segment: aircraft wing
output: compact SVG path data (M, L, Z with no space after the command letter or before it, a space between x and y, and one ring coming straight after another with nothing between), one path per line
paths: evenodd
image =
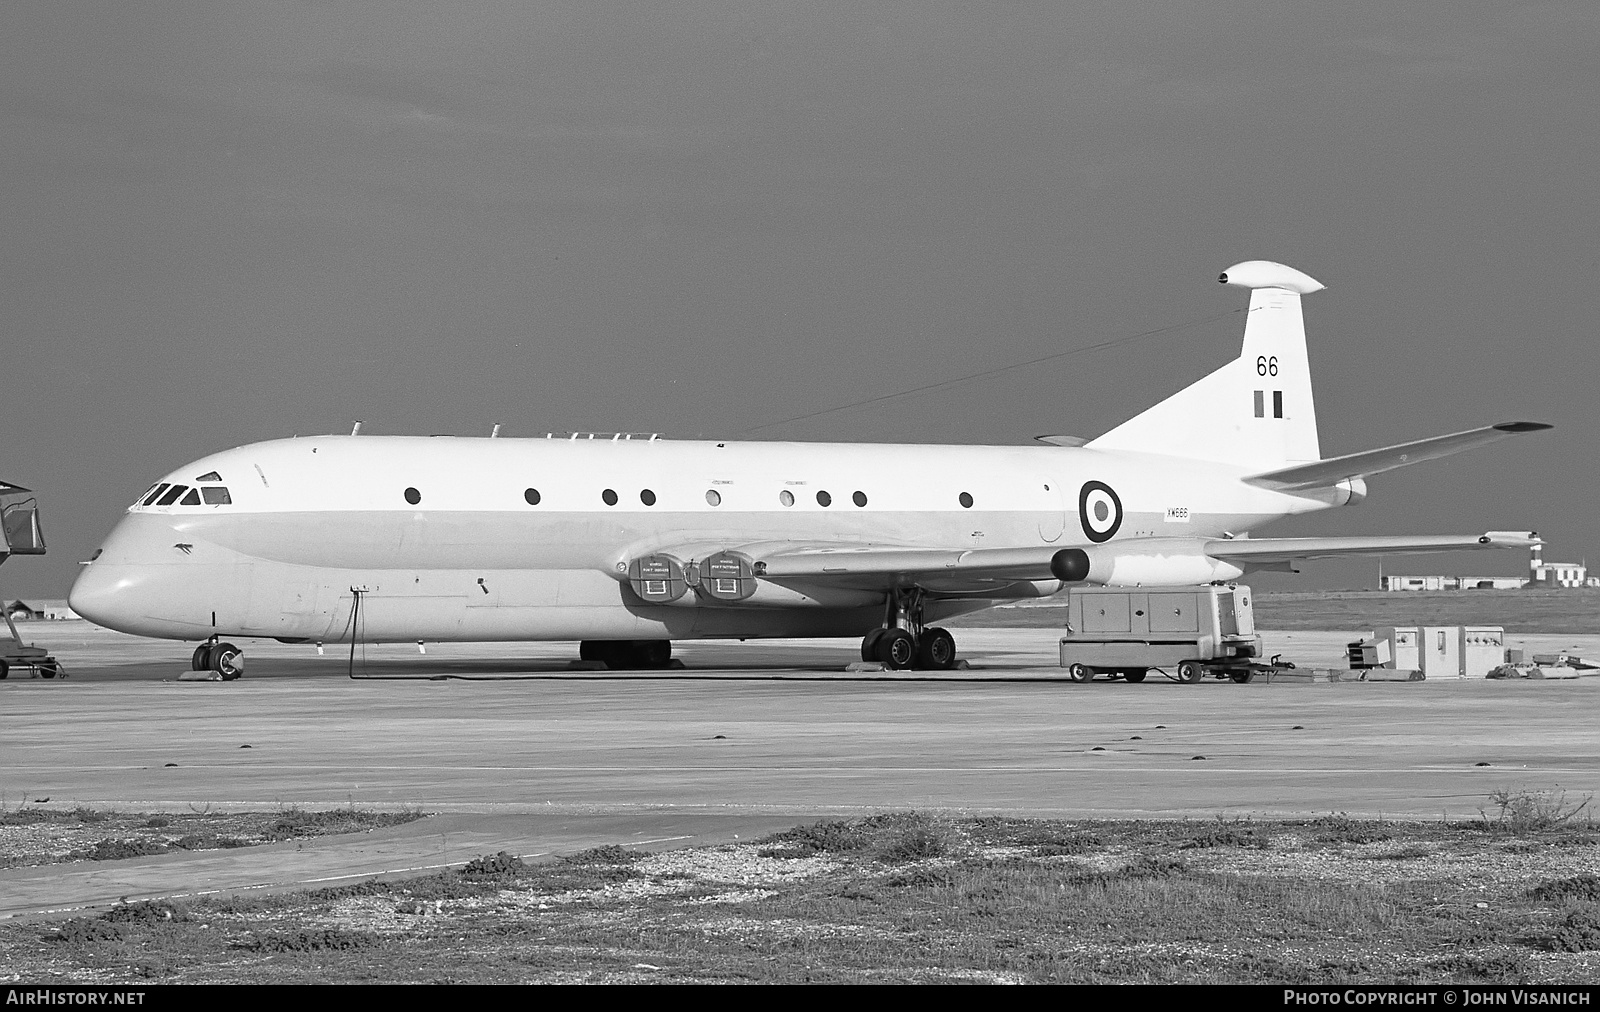
M1343 480L1379 473L1454 454L1518 434L1551 429L1547 423L1516 421L1396 445L1288 467L1249 476L1243 479L1247 483L1275 490L1288 491L1332 486Z
M762 546L766 551L749 551L755 576L781 584L875 590L914 585L936 592L976 594L984 590L1030 581L1054 580L1122 585L1189 585L1230 578L1243 570L1269 567L1299 560L1349 555L1400 554L1491 548L1526 548L1542 543L1534 532L1490 532L1479 535L1399 536L1300 538L1146 538L1060 549L1044 546L1034 548L949 550L867 545L782 547Z
M919 585L955 590L1056 578L1050 569L1057 549L1049 547L1010 549L923 549L894 546L850 545L825 547L812 546L753 555L755 575L776 582L820 583L843 587L866 588Z
M1387 536L1365 537L1212 539L1205 542L1204 552L1212 558L1250 565L1258 565L1346 555L1402 554L1487 548L1528 548L1542 543L1535 532L1489 532L1479 536Z

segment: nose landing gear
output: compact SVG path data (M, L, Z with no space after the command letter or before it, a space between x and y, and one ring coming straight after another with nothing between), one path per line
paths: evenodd
M946 629L924 626L924 598L920 588L894 590L886 604L884 626L868 633L862 641L861 656L864 662L879 662L889 669L950 670L956 666L957 654L953 636Z
M242 676L244 669L244 659L243 650L230 643L220 642L214 637L197 646L192 656L191 669L197 671L214 671L225 681L236 680Z

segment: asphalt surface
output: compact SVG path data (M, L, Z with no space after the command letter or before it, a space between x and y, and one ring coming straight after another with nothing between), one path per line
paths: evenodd
M823 816L903 809L1045 817L1385 816L1427 818L1476 816L1494 790L1565 790L1574 798L1600 790L1599 678L1537 682L1178 684L1154 674L1144 684L1064 682L1051 629L960 629L957 640L973 668L933 678L846 674L852 642L687 643L678 648L685 670L632 678L570 669L573 643L368 647L350 679L348 650L247 643L246 677L230 683L181 681L190 648L96 630L85 623L35 623L23 635L53 648L71 677L0 681L0 804L172 811L345 806L422 809L437 816L384 831L236 850L170 854L120 861L0 870L0 916L31 915L152 896L286 888L441 867L502 850L535 857L609 843L657 847L747 839ZM1335 665L1351 632L1269 635L1268 647L1308 666ZM1526 637L1529 648L1600 652L1595 638Z

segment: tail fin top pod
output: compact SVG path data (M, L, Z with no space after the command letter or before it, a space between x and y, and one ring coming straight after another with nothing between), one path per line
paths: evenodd
M1300 298L1325 287L1300 271L1269 261L1249 261L1229 267L1218 280L1252 290L1240 357L1086 444L1089 448L1126 450L1165 454L1266 469L1321 459Z

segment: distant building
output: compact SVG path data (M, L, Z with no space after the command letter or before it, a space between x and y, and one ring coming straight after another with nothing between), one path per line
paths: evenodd
M1382 589L1389 591L1424 591L1478 589L1519 589L1528 585L1528 579L1521 577L1489 576L1454 576L1434 575L1422 576L1400 575L1385 575Z
M1532 547L1528 577L1484 576L1409 575L1385 575L1381 577L1382 589L1388 591L1439 591L1443 590L1600 587L1600 578L1588 576L1586 562L1543 562L1541 545L1536 545Z

